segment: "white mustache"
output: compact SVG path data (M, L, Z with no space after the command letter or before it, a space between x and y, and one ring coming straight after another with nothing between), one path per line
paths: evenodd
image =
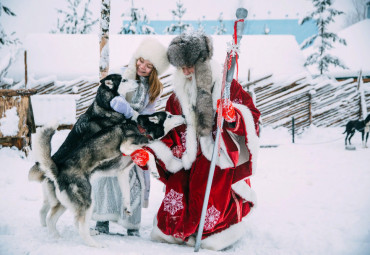
M195 79L195 75L196 74L192 73L184 76L186 77L186 78L190 80L190 79L194 80Z

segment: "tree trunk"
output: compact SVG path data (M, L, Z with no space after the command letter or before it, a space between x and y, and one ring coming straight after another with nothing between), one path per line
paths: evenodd
M102 0L101 9L100 31L100 62L99 66L100 74L100 79L102 79L106 76L107 76L109 69L109 34L110 12L110 0Z

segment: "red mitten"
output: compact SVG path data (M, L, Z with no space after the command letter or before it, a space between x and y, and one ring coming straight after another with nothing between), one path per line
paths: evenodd
M149 159L149 153L144 149L139 149L135 151L130 155L135 164L142 167L146 165Z
M232 122L236 121L236 115L235 110L233 106L231 101L229 99L225 98L226 99L222 99L222 115L224 119L228 122ZM217 102L217 110L219 109L220 105L220 103L221 99L218 99Z

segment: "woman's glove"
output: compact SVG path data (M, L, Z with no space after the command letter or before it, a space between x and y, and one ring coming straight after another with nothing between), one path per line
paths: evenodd
M235 110L233 106L231 101L229 99L225 98L223 99L222 100L222 115L224 119L228 122L235 122L236 120L236 115ZM217 102L217 112L218 112L220 105L220 103L221 99L218 99Z
M131 155L130 154L131 158L136 165L143 167L146 165L149 159L149 153L144 149L137 149L139 150L135 150Z
M133 110L129 103L128 103L124 97L120 96L116 96L111 100L110 105L111 106L113 110L122 114L128 119L129 118L131 118L136 121L138 114L135 110Z

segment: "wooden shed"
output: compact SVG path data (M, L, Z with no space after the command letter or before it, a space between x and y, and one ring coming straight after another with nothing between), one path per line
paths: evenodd
M31 134L36 131L30 96L36 94L37 90L33 89L20 89L16 90L10 89L2 89L0 92L0 145L6 147L16 146L17 148L26 152L27 154L31 139ZM18 123L14 123L15 120Z

